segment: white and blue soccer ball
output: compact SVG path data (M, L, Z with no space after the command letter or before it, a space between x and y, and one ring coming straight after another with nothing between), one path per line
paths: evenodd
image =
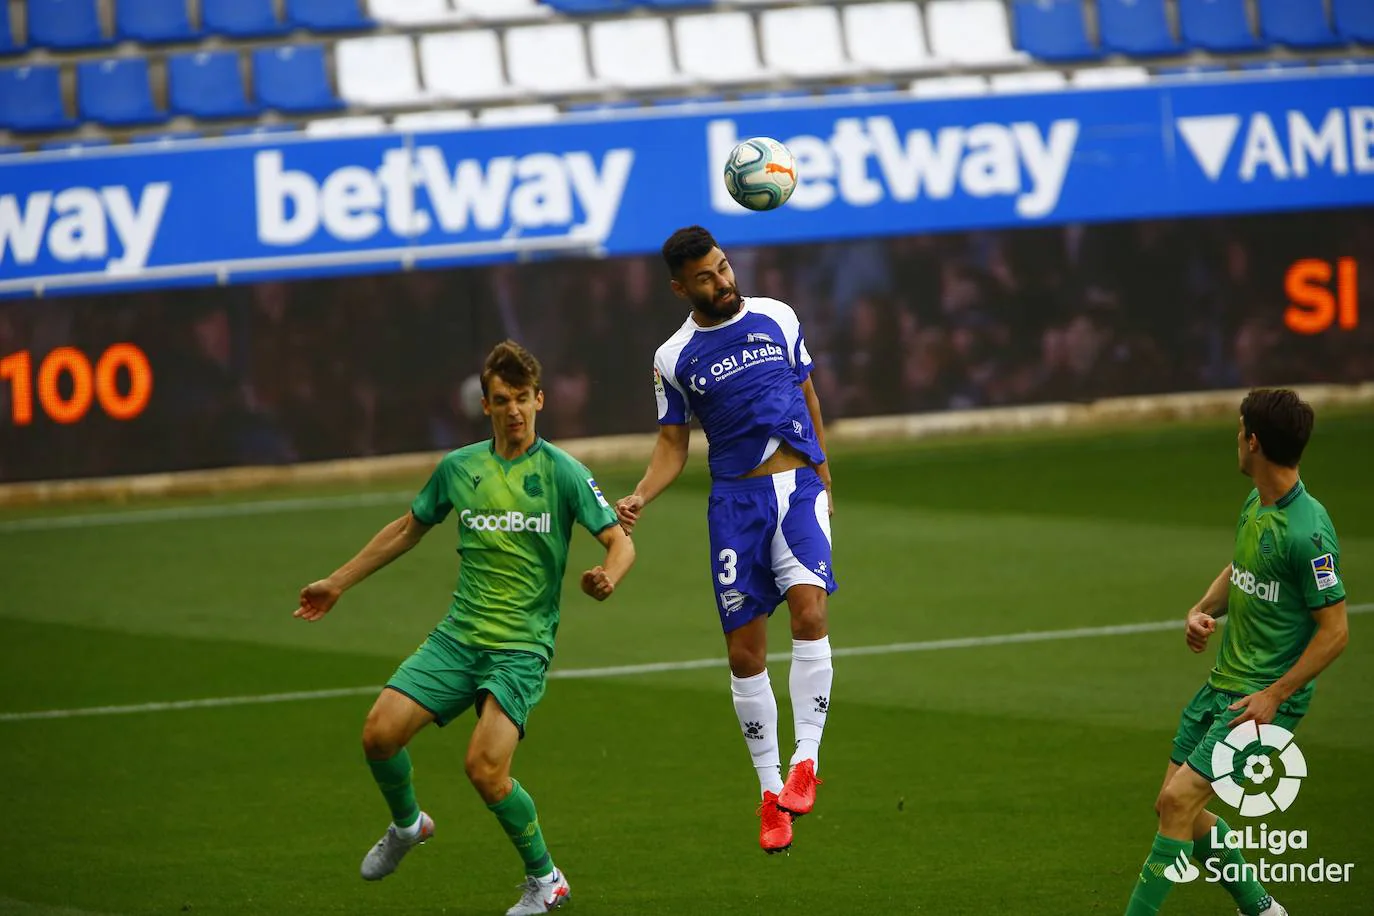
M781 206L788 200L796 187L797 173L794 157L784 144L770 137L753 137L740 142L730 153L724 169L724 179L727 190L733 199L746 208L757 211L771 210Z

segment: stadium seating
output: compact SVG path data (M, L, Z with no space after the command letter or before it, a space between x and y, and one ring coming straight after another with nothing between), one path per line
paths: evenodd
M341 41L336 45L335 54L339 95L346 101L366 107L403 107L423 103L429 96L419 85L413 42L402 34L354 38Z
M628 0L544 0L548 5L558 12L572 15L587 14L609 14L626 12L634 5Z
M1244 0L1179 0L1180 37L1190 46L1223 53L1253 51L1261 47L1249 23ZM1283 0L1290 4L1296 0Z
M763 78L766 74L759 61L752 17L742 10L681 16L674 21L674 29L678 64L684 74L703 81L723 85L751 82Z
M769 9L760 14L760 30L764 62L771 71L795 78L827 78L848 75L857 68L846 58L838 13L835 7L828 5Z
M1099 0L1099 21L1102 50L1132 56L1152 56L1178 53L1183 49L1170 31L1163 0Z
M1012 48L1005 6L1000 0L932 0L926 6L927 28L933 54L936 58L960 64L1000 65L1023 62L1026 57Z
M555 15L552 7L535 0L454 0L456 11L482 21L516 21L545 18Z
M366 30L374 27L375 22L363 13L359 5L359 0L286 0L287 19L297 26L317 32Z
M1296 48L1320 48L1337 46L1343 43L1333 31L1327 18L1323 0L1259 0L1259 9L1262 34L1269 42Z
M36 132L62 130L73 126L74 120L67 115L62 98L59 67L41 65L0 70L0 125L17 132Z
M116 31L120 38L148 43L189 41L197 37L199 33L191 27L186 0L120 0L115 8Z
M1070 84L1077 88L1095 88L1120 87L1145 84L1149 82L1149 72L1143 67L1126 65L1086 68L1074 71Z
M1332 0L1333 18L1337 32L1343 39L1369 45L1374 45L1374 5L1366 0Z
M16 41L11 20L9 4L0 3L0 55L9 55L23 52L24 48L22 44Z
M239 54L233 50L172 55L168 60L169 106L172 113L208 119L247 117L258 113L259 108L247 99L241 72Z
M907 0L896 2L860 3L847 5L842 8L846 49L849 59L861 67L887 73L905 72L935 67L939 63L931 60L926 47L923 24L917 6Z
M970 75L952 75L921 78L912 82L909 89L915 97L931 99L944 98L957 98L987 94L989 90L989 82L984 76Z
M321 46L292 45L280 47L259 49L253 53L254 83L258 100L267 107L284 112L308 112L334 110L345 106L335 94L329 83L324 51Z
M476 121L473 113L466 110L437 110L399 114L392 121L393 129L403 131L432 131L461 129L472 125Z
M455 101L498 100L511 96L514 90L505 82L499 37L494 31L486 29L469 30L424 35L419 38L420 65L425 87L437 98Z
M522 105L514 105L483 109L477 115L478 123L484 125L507 125L545 123L557 120L560 113L558 107L550 103L534 103Z
M467 17L457 12L446 0L370 0L368 6L370 14L380 23L401 27L442 25L461 22Z
M27 0L28 32L31 45L43 46L58 49L77 49L104 46L111 42L104 36L97 11L96 0Z
M589 70L582 27L571 22L519 26L506 30L504 37L505 56L508 79L514 87L538 94L557 95L593 91L599 87Z
M208 32L238 38L263 37L282 34L290 30L290 26L278 19L271 0L201 0L204 29Z
M1018 48L1042 60L1059 61L1074 61L1095 58L1101 54L1089 41L1084 20L1084 8L1081 0L1015 0L1012 8Z
M1007 73L994 74L988 79L993 94L1058 91L1068 85L1068 78L1060 71L1015 71Z
M628 90L661 89L680 85L686 80L672 67L671 38L666 20L660 18L637 17L599 21L589 27L589 41L593 70L597 78L609 85Z
M82 117L107 125L116 126L162 123L168 116L155 108L150 85L148 62L142 58L125 58L83 63L77 69L78 109Z

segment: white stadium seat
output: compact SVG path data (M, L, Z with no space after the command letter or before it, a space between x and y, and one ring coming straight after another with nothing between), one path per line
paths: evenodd
M916 3L906 0L899 2L865 3L848 4L843 7L845 42L850 60L862 67L890 73L938 67L938 62L931 59L926 47L922 21Z
M419 85L413 44L409 36L392 35L344 39L338 42L335 52L340 96L347 101L365 107L405 106L425 101L427 97Z
M400 113L391 120L394 130L424 132L469 128L476 120L471 111L460 109Z
M984 77L975 75L950 75L924 78L913 81L910 86L911 93L918 98L953 98L982 95L988 93L988 83Z
M454 10L447 0L368 0L368 13L380 22L388 25L407 26L416 26L439 25L460 22L469 17Z
M306 135L320 137L332 137L373 135L386 132L388 128L384 119L380 116L352 116L314 120L307 123L305 129Z
M1062 72L1050 70L1042 71L1016 71L1007 73L995 74L990 77L991 88L994 93L1022 93L1059 91L1068 85L1068 80Z
M552 7L534 0L454 0L455 7L460 14L483 21L519 21L546 18L555 14Z
M571 23L514 27L505 32L505 44L507 71L511 84L518 88L546 94L566 94L600 88L589 73L584 36L581 26Z
M684 78L674 70L668 22L660 17L644 17L606 20L592 23L588 31L594 72L603 83L627 89L648 89L678 86L684 82Z
M794 77L823 77L847 75L855 69L845 57L837 8L827 5L766 10L760 14L760 30L765 66L775 72Z
M1005 5L1001 0L933 0L926 6L926 25L933 55L950 62L988 65L1029 62L1028 56L1012 49Z
M561 116L558 107L550 102L522 105L514 105L483 109L478 114L478 123L484 125L507 125L545 123L557 120Z
M488 29L473 29L454 32L429 34L419 37L419 56L425 87L432 95L449 100L490 100L508 98L514 92L504 79L500 43L496 32Z
M1146 84L1150 82L1150 77L1146 68L1135 66L1108 66L1079 69L1073 73L1072 82L1075 87L1082 88L1115 87Z
M759 64L756 40L751 16L744 12L735 11L683 16L674 21L675 44L679 67L685 75L714 84L744 83L766 78L767 74Z

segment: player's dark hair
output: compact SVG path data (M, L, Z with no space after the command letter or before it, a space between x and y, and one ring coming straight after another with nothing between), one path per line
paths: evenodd
M710 232L701 226L695 225L676 230L662 245L662 255L670 273L676 276L682 265L705 256L718 245Z
M497 377L513 388L531 387L536 394L541 390L541 365L531 353L514 340L507 339L495 346L488 356L480 377L483 396L488 396L491 379Z
M1290 389L1255 389L1250 391L1241 403L1240 412L1246 435L1256 435L1266 460L1285 467L1297 467L1311 434L1314 423L1314 411L1310 405Z

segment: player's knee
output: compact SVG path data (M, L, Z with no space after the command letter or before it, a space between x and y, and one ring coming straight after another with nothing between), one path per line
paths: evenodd
M469 780L480 796L489 803L499 801L505 787L507 779L503 762L477 749L470 749L465 761L465 771Z
M1195 815L1198 800L1181 787L1171 782L1162 789L1156 801L1156 813L1162 821L1174 821Z
M739 645L729 647L728 655L731 672L736 678L748 678L759 674L766 669L766 649L762 647Z
M793 639L812 640L819 639L827 635L827 617L823 591L808 589L804 597L797 601L791 603L791 627Z
M373 710L368 716L363 726L362 742L366 758L373 760L383 760L388 759L400 751L405 746L405 737L395 723Z

